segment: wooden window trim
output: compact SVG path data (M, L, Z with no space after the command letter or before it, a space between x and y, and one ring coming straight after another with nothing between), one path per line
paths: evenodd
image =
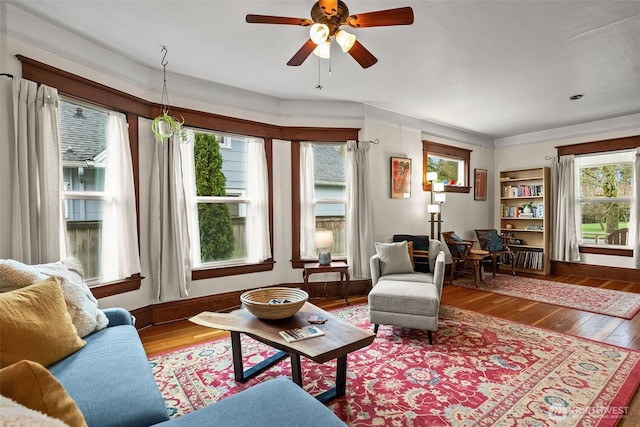
M635 149L640 147L640 135L604 140L561 146L556 147L558 156L594 154L617 151ZM579 253L585 253L614 256L629 257L633 257L633 249L629 249L610 247L603 248L591 246L587 246L579 245Z
M429 141L423 139L423 173L422 177L423 183L423 191L431 191L431 183L426 180L426 176L428 169L428 158L430 154L464 161L465 186L445 186L445 192L456 193L470 193L471 189L470 182L470 158L472 150L469 150Z

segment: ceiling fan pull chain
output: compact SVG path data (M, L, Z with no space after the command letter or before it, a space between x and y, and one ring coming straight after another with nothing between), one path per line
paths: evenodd
M318 56L318 84L316 87L316 89L321 90L323 89L323 86L321 84L321 60Z

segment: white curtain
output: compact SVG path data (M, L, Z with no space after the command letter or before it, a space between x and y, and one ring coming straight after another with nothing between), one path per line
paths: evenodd
M267 259L271 258L271 252L269 228L269 193L267 163L264 141L261 139L252 139L247 140L247 159L249 167L247 172L248 176L247 189L247 197L250 201L247 209L246 228L246 242L248 262L261 262Z
M574 159L573 155L558 157L552 164L553 211L554 215L553 221L552 248L552 256L554 260L563 261L580 261L579 247L577 233L575 186Z
M61 190L62 186L62 174L58 127L58 93L56 89L20 78L14 78L10 91L6 80L2 85L1 123L3 128L0 134L2 150L0 160L3 180L0 184L3 205L11 206L3 209L0 233L4 240L2 258L10 258L29 264L46 263L60 260L64 243Z
M634 208L632 211L633 219L631 222L631 226L630 233L633 246L634 260L635 268L640 269L640 147L635 152L634 171L635 180L634 185L633 204Z
M107 282L125 278L141 272L138 243L138 236L133 171L128 133L128 127L125 115L121 113L109 112L107 127L107 143L104 192L102 237L101 252L101 265L102 281Z
M149 169L150 177L144 181L149 182L149 203L152 208L147 232L149 236L149 275L154 288L156 300L160 302L180 299L188 296L191 283L191 264L190 251L191 243L189 229L187 204L191 197L185 193L184 178L185 172L182 166L187 162L183 160L183 152L179 137L174 137L164 144L160 144L151 138L143 144L149 144L152 161Z
M313 145L309 143L301 143L300 146L300 254L301 258L315 257L314 248L316 224L315 226L314 199L314 172Z
M373 210L370 177L369 152L370 142L347 141L347 216L346 220L347 238L347 261L352 271L351 276L358 278L370 278L369 260L372 255L374 245L373 228Z

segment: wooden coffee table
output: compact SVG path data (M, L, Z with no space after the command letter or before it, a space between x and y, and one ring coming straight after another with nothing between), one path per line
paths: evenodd
M376 337L372 331L350 324L310 303L306 302L302 308L292 317L280 320L261 320L243 308L230 313L204 312L188 320L200 325L230 331L231 337L235 381L245 382L266 370L288 356L291 360L292 378L295 383L302 387L302 378L300 356L303 356L317 363L323 363L337 358L335 386L315 397L323 402L345 395L346 387L347 355L351 352L370 345ZM271 357L245 370L242 362L241 334L245 334L280 351ZM308 325L308 318L312 315L322 315L327 317L327 323L317 325L326 335L288 344L279 334L279 331Z

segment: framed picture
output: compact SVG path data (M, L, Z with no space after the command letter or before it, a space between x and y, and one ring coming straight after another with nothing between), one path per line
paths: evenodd
M410 198L411 194L411 159L407 158L391 157L391 198Z
M475 179L474 196L474 200L479 200L483 201L487 200L487 169L475 169Z

